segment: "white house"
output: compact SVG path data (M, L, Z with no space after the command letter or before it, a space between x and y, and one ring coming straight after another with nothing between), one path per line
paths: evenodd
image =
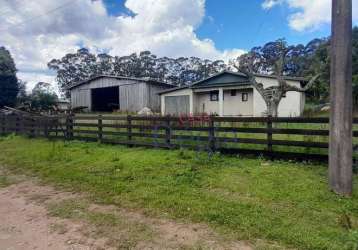
M242 73L237 73L225 71L195 83L189 86L173 88L160 92L161 98L161 111L162 115L197 114L215 114L221 116L251 116L260 117L266 114L267 107L262 97L259 93L250 83L246 75ZM302 115L305 103L305 93L292 91L287 93L280 103L278 113L279 117L296 117ZM255 75L257 83L262 83L265 88L272 86L277 86L278 82L274 76L262 75ZM287 83L294 86L301 87L306 81L302 78L285 77Z

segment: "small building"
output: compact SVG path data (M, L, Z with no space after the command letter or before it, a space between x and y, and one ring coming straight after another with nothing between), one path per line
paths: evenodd
M267 115L267 108L263 98L257 90L250 83L247 76L242 73L237 73L225 71L188 86L175 88L163 91L159 93L161 97L161 111L162 115L197 114L210 114L222 116L229 116L258 117ZM280 117L295 117L300 116L303 112L305 101L305 93L297 92L288 92L281 101L278 112ZM264 89L273 86L277 86L278 82L274 76L262 75L256 75L256 81L263 84ZM301 87L306 81L302 78L285 77L286 81L291 85Z
M156 94L159 92L173 87L173 85L168 84L149 78L136 78L117 76L100 75L87 80L72 84L67 87L67 90L70 91L71 101L71 106L73 109L78 108L83 108L87 111L96 112L111 112L117 110L127 112L137 112L141 110L145 107L149 108L154 112L160 112L160 97Z

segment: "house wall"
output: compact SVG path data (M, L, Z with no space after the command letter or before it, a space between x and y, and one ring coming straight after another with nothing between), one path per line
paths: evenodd
M236 96L231 96L231 89L224 89L224 106L223 104L224 111L224 116L253 116L253 89L236 89ZM210 92L198 92L194 94L195 105L194 113L199 114L203 113L212 114L219 114L219 101L210 101ZM248 101L243 103L242 99L242 93L248 93Z
M231 90L225 91L224 92L224 116L253 116L253 89L248 89L244 90L236 90L236 96L231 96ZM242 101L242 94L247 92L248 96L248 100L245 102Z
M299 92L291 91L287 93L286 97L282 99L279 105L278 114L281 117L296 117L301 115L303 111L305 103L305 94ZM254 103L253 104L253 110L254 116L263 116L267 110L267 108L263 98L255 88L253 94ZM256 77L256 81L263 84L265 88L272 86L277 86L277 81L276 79L260 77ZM293 81L287 80L288 84L295 86L300 87L300 83L297 81Z
M156 93L160 91L166 89L166 87L144 82L134 80L118 79L106 77L101 77L103 78L96 79L87 83L74 88L71 91L71 103L72 107L76 107L83 106L88 107L88 111L92 111L91 102L91 89L108 87L119 86L119 100L120 110L125 111L133 112L137 112L146 107L150 108L153 112L160 112L160 98Z
M195 101L195 104L194 113L197 114L205 113L210 114L219 114L219 102L217 101L210 101L210 92L205 92L201 93L195 93L194 97Z

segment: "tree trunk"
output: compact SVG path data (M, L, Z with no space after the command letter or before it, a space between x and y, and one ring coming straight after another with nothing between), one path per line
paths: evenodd
M270 100L266 102L267 108L267 115L273 117L277 117L278 115L278 109L279 103Z

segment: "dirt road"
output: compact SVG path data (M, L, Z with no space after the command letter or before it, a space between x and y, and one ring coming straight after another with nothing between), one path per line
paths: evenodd
M244 242L228 242L217 235L204 225L180 223L165 219L150 218L137 211L128 211L112 206L105 206L92 204L78 194L58 191L49 186L42 186L33 181L26 180L0 189L0 250L29 250L33 249L42 250L48 249L61 250L67 250L132 249L237 249L251 249L250 245Z

